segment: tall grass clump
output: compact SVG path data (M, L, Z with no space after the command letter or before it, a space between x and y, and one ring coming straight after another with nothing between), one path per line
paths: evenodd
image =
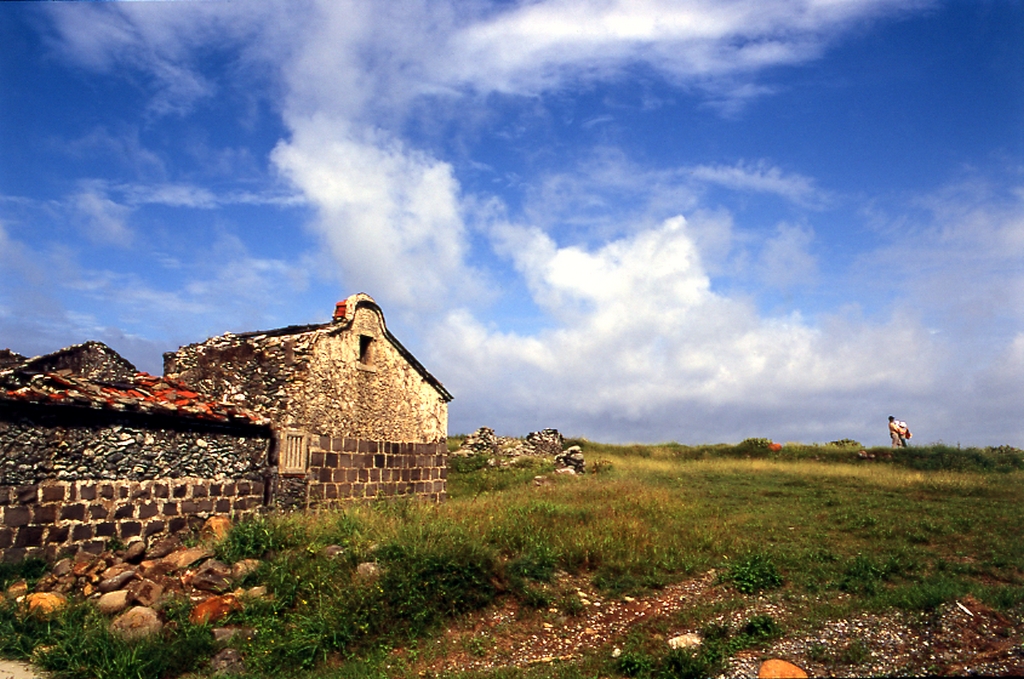
M65 679L121 679L139 677L175 676L198 669L213 652L214 643L208 627L192 625L188 620L188 609L179 604L168 606L165 612L174 631L170 634L131 641L124 640L109 632L108 621L90 603L78 602L45 617L29 613L10 602L0 603L0 656L30 659L37 666Z

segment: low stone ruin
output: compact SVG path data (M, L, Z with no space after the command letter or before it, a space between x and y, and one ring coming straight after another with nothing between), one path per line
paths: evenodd
M571 469L577 474L585 474L585 461L582 450L579 446L572 446L555 456L555 463L563 468Z
M563 451L565 441L563 436L557 429L549 428L529 433L524 439L499 436L490 427L482 427L465 438L460 447L453 455L464 456L487 456L491 467L509 466L522 457L532 457L552 459L559 468L570 470L574 473L581 474L585 473L585 463L582 449L577 445Z

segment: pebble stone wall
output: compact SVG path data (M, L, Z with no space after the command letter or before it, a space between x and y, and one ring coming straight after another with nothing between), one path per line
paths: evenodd
M0 560L15 561L30 555L51 558L81 550L101 552L106 542L178 532L214 514L247 515L264 506L266 485L273 482L272 470L267 464L272 438L269 427L216 428L192 421L180 422L98 412L74 413L51 408L0 409Z

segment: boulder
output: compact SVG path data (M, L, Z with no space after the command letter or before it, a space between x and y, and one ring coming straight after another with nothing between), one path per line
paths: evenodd
M564 468L571 468L578 474L585 474L585 462L582 450L579 446L572 446L554 457L556 464L560 465Z
M191 578L191 586L196 589L218 593L222 593L231 589L231 582L232 568L221 562L211 558L203 564Z
M131 563L137 563L142 560L146 552L146 542L140 538L135 538L129 542L124 555L124 560Z
M96 588L101 594L123 589L129 583L136 578L135 570L130 568L121 571L99 582Z
M232 565L230 569L230 579L233 581L239 581L256 570L260 566L260 561L256 559L243 559Z
M326 558L334 558L344 553L344 547L337 545L332 544L327 546L320 550L320 555Z
M672 638L667 641L670 648L675 649L695 648L702 644L702 639L700 635L696 633L687 633Z
M130 599L143 606L153 606L159 601L164 592L164 587L155 581L148 579L141 579L130 584L127 589Z
M159 560L178 550L181 546L180 538L173 536L162 539L153 544L145 553L146 558L150 560Z
M172 570L181 570L199 561L213 556L214 552L208 548L202 547L194 547L176 551L166 556L162 559L164 563L169 565Z
M63 577L71 574L73 562L70 558L63 558L56 562L51 570L52 574L58 577Z
M14 600L27 595L29 591L28 583L24 580L20 580L10 585L5 591L5 596L10 599Z
M122 614L111 623L111 632L126 640L132 640L144 638L158 633L163 629L163 624L155 610L151 608L142 606L135 606Z
M212 673L232 675L245 673L245 665L242 657L238 650L233 648L224 648L212 657L209 662L209 668Z
M211 631L215 642L220 643L226 642L238 637L248 641L254 638L255 632L254 628L244 627L228 626L213 628Z
M758 673L758 679L805 679L809 676L803 669L789 662L779 659L769 659L761 664Z
M380 574L379 566L373 562L363 562L358 565L356 571L359 578L363 580L376 580Z
M96 607L98 611L106 615L115 615L125 610L128 606L130 602L130 593L126 590L109 591L102 595L96 602Z

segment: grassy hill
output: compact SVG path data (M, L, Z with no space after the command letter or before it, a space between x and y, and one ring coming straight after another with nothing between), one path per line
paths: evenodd
M240 650L250 676L343 677L414 677L431 675L441 655L454 652L441 630L464 614L511 605L520 619L555 626L581 612L581 582L605 602L622 602L709 574L719 594L713 601L683 607L658 624L604 640L584 656L541 666L443 674L452 677L684 677L719 672L728 658L781 637L819 628L828 621L870 613L927 616L942 606L970 597L1010 621L1007 630L1019 630L1024 612L1024 453L1013 448L959 449L942 446L865 450L852 440L813 446L790 444L773 451L764 440L752 439L737 445L687 446L677 444L614 446L580 440L590 473L578 477L555 475L549 461L526 457L496 469L482 459L452 458L448 503L437 505L385 499L344 511L271 516L236 526L216 550L225 562L254 556L263 560L244 585L265 585L269 594L220 622L252 631L229 642ZM0 656L30 658L66 677L159 677L203 670L215 648L207 628L189 624L184 603L164 607L171 628L161 638L129 644L111 636L102 617L83 602L48 620L26 615L10 600L0 607ZM705 642L698 651L670 651L659 635L679 627L702 630ZM710 623L756 600L785 613L757 616L731 629ZM0 571L4 586L22 574L37 575L29 564ZM459 652L483 656L496 650L483 641Z

